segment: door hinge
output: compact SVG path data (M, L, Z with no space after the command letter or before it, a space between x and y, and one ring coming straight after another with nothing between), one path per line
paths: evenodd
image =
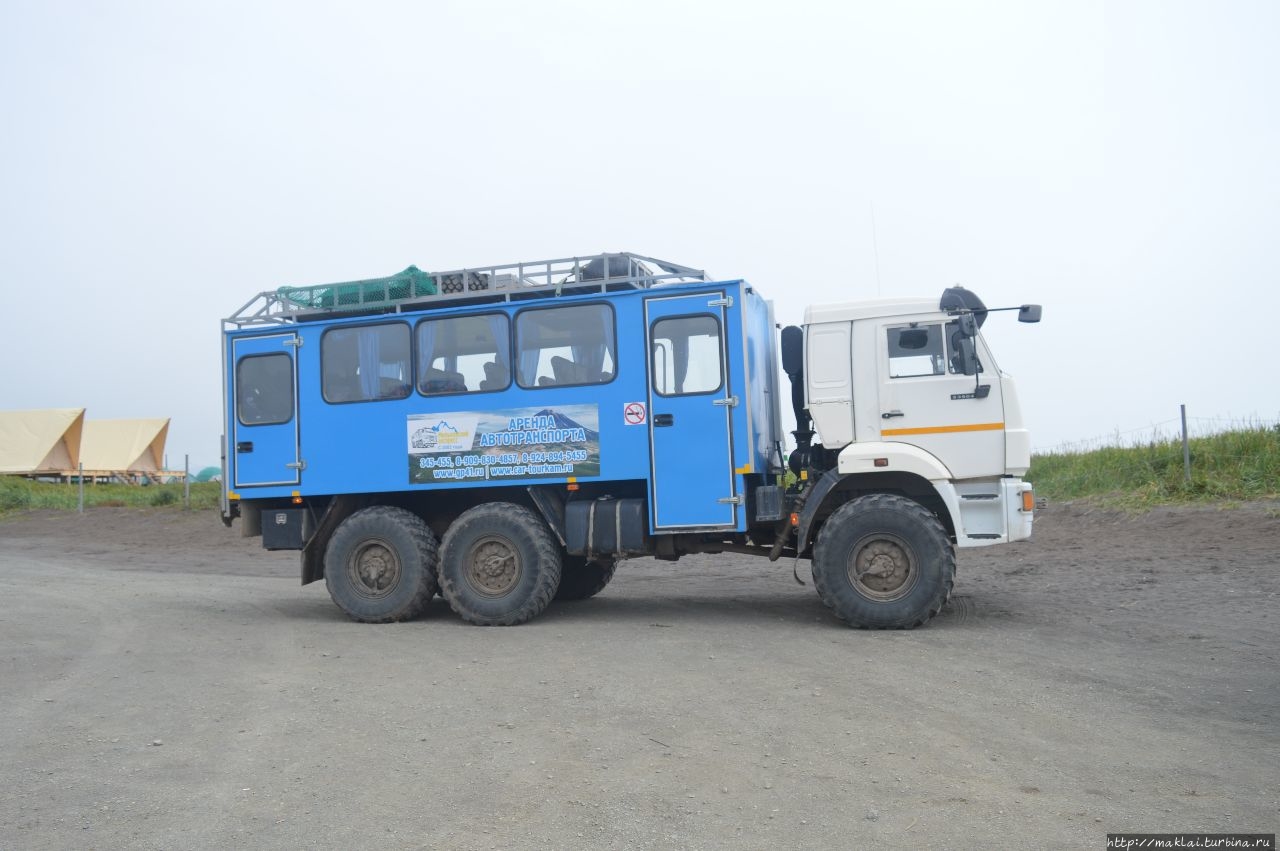
M733 296L724 296L724 297L707 302L707 307L732 307L734 303Z
M282 345L298 348L302 347L303 343L302 338L296 336L284 340Z
M299 461L287 463L285 466L291 469L295 469L299 471L302 471L306 469L306 462L300 459Z
M726 398L713 400L713 405L718 406L736 407L739 403L739 399L735 394Z
M719 498L716 502L723 504L741 505L744 499L740 496L731 496L733 497Z

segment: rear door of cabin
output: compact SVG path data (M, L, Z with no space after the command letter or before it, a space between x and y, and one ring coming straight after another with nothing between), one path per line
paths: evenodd
M299 433L296 351L298 336L293 333L274 333L267 335L235 338L232 343L231 398L233 406L233 438L230 449L235 459L234 487L299 484L300 480Z

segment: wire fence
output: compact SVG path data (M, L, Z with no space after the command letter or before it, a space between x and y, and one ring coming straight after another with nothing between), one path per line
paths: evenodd
M1117 429L1110 433L1088 438L1060 443L1053 446L1037 448L1034 454L1079 454L1106 448L1126 448L1167 444L1180 442L1183 437L1181 417L1177 416L1129 429ZM1268 419L1255 416L1242 417L1226 416L1198 417L1187 415L1186 420L1186 437L1190 439L1213 436L1227 432L1269 430L1280 431L1280 418Z

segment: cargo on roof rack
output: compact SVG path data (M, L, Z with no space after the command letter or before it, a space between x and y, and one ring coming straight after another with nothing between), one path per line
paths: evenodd
M288 286L260 293L224 321L230 326L239 327L264 323L289 323L340 313L375 313L398 312L406 307L418 310L457 304L460 300L499 301L593 291L644 289L665 284L708 281L705 272L666 261L627 252L620 252L424 273L414 265L390 277L306 286Z

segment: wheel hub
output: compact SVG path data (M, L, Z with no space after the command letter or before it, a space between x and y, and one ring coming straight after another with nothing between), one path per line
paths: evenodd
M348 564L348 573L357 592L362 596L373 599L384 597L392 591L398 584L401 572L400 562L394 551L382 541L370 541L358 548L353 554Z
M904 542L894 537L883 536L860 542L854 549L848 565L848 575L855 588L865 596L881 601L894 600L906 595L915 584L918 575L913 554Z
M512 542L499 536L488 536L475 543L468 561L466 576L469 583L476 591L486 596L499 597L509 593L516 585L522 572L518 551Z

